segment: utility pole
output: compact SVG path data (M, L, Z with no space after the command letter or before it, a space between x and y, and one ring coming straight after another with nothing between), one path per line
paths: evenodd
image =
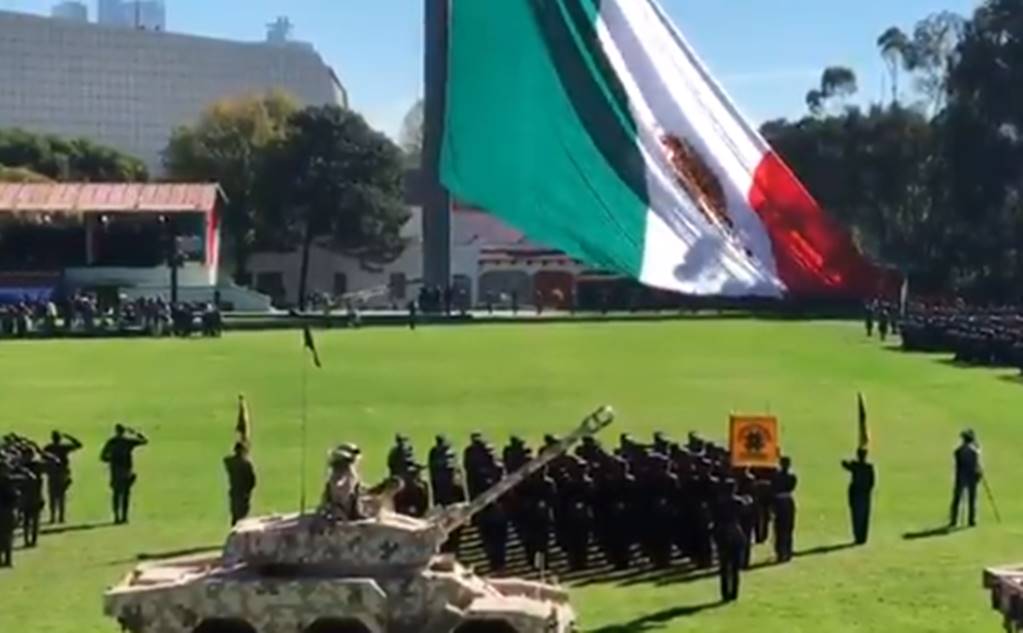
M449 285L451 278L451 210L450 197L440 181L440 155L443 142L448 66L450 0L424 0L425 55L424 60L424 129L421 174L423 214L422 218L423 240L423 274L425 283L443 289Z

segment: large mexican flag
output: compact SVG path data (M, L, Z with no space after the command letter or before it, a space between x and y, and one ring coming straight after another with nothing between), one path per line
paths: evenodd
M863 296L877 292L878 272L862 258L845 231L829 219L723 91L655 0L451 0L449 70L445 132L441 162L442 180L454 196L503 218L528 236L597 267L625 274L651 286L700 295L776 296L788 293Z

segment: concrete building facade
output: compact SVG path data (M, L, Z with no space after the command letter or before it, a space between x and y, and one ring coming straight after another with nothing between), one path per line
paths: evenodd
M88 7L83 2L75 1L65 1L54 5L51 11L51 17L59 19L69 20L81 23L88 23Z
M347 107L347 95L336 75L310 45L251 43L76 22L0 11L0 108L0 126L18 127L31 131L86 138L120 149L143 160L154 174L162 173L162 153L174 128L194 121L205 107L220 98L260 92L273 88L285 90L306 105L338 104ZM100 2L100 20L112 6Z

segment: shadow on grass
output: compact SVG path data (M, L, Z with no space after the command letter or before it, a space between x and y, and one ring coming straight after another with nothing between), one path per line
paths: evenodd
M927 529L915 532L904 533L901 537L905 540L917 540L942 537L951 535L963 530L965 528L955 527L946 525L940 527Z
M73 525L64 525L48 526L40 528L40 534L45 535L54 535L86 531L90 531L107 527L113 527L115 524L111 521L107 522L98 522Z
M829 554L857 547L857 545L853 542L848 542L848 543L820 546L805 550L793 552L793 557L797 558Z
M588 633L639 633L664 628L673 620L694 615L703 611L724 606L724 602L716 602L689 606L674 607L627 622L603 627L589 631Z

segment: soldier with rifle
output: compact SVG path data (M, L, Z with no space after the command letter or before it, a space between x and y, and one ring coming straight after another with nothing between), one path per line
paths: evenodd
M249 451L247 445L242 442L237 442L234 446L232 455L225 457L223 461L228 478L229 490L229 506L232 526L248 516L251 506L251 497L257 481L253 464L249 457Z
M961 445L954 451L954 488L950 516L950 527L957 527L964 492L966 496L968 526L972 527L976 526L976 506L977 488L983 477L983 472L981 464L981 453L974 431L967 429L961 433Z

